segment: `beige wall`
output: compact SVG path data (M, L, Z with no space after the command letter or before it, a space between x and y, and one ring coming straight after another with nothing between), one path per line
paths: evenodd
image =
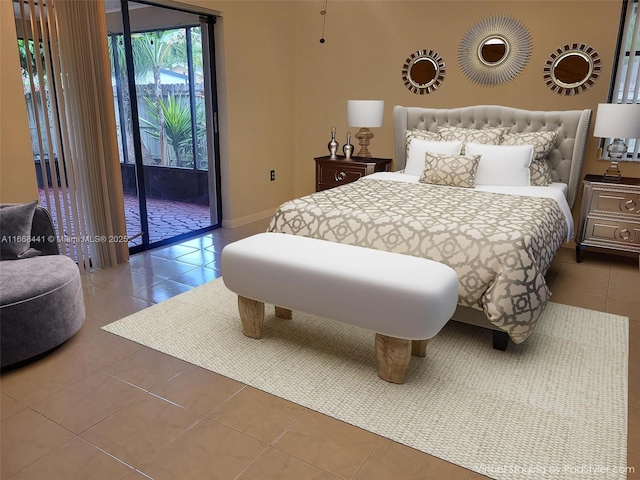
M294 196L293 146L295 139L295 98L293 94L296 76L293 48L295 41L295 10L289 2L201 2L206 6L223 12L223 19L216 24L217 40L223 52L221 57L217 58L218 70L224 80L218 84L220 111L221 162L224 226L234 226L271 215L278 205ZM276 181L270 182L270 170L276 170Z
M346 100L351 99L385 99L385 125L375 131L370 150L377 156L393 157L392 109L394 105L448 107L481 104L500 104L529 109L550 110L596 108L597 103L606 101L613 61L621 1L611 0L582 2L544 1L343 1L329 2L325 31L326 44L319 43L322 27L321 2L182 0L186 3L221 11L222 19L216 26L223 54L218 56L219 70L224 79L219 83L221 115L222 167L225 224L235 226L266 215L287 199L314 191L315 175L313 157L325 154L331 126L337 126L341 145L346 131ZM457 48L464 33L477 21L494 14L507 14L521 20L532 32L533 50L528 66L515 80L501 86L485 87L474 85L463 76L457 64ZM593 88L578 96L562 97L548 90L542 80L542 68L549 54L556 48L571 42L589 43L597 49L603 61L603 74ZM433 49L445 59L447 71L445 81L437 92L424 96L412 94L402 85L401 70L405 59L417 49ZM584 173L602 173L608 164L596 160L597 139L590 138ZM23 123L14 117L21 95L12 96L17 106L4 109L5 88L3 83L3 140L8 117L14 127ZM23 150L29 143L25 125L19 133L11 132L11 137ZM12 176L33 186L33 173L12 167ZM622 165L624 175L640 176L640 165ZM4 56L12 43L3 41L3 82L7 72ZM3 20L2 39L12 37ZM277 171L277 181L269 182L270 169ZM7 162L3 144L2 167Z
M321 20L316 3L304 2L297 7L296 66L296 119L295 194L300 195L312 192L314 184L313 156L326 155L331 125L337 126L341 145L346 131L346 104L348 99L385 99L384 127L372 130L375 135L370 148L374 156L394 157L392 110L394 105L446 108L482 104L497 104L536 110L596 109L598 102L606 102L611 74L621 5L621 1L591 1L587 2L561 1L501 1L348 2L329 2L325 32L326 43L320 45ZM524 23L531 33L533 49L529 63L520 75L506 84L490 87L475 85L462 74L457 61L457 48L466 31L479 20L494 14L509 14ZM558 47L571 42L587 43L595 47L602 58L603 74L592 88L577 96L565 97L548 90L542 79L542 69L549 55ZM440 53L446 64L446 76L441 87L430 95L415 95L405 88L401 79L402 66L408 56L419 49L430 49ZM598 139L590 137L584 168L585 173L603 173L608 163L596 160ZM640 165L623 164L622 169L626 175L640 175Z
M38 196L33 159L28 127L26 107L22 90L22 84L19 65L19 58L16 46L16 33L13 13L12 2L1 0L0 5L0 147L0 203L18 203L36 200Z

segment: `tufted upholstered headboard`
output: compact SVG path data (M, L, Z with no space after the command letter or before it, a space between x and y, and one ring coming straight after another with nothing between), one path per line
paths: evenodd
M566 183L568 187L567 201L572 208L575 202L585 153L587 136L592 110L548 111L533 111L493 105L481 105L449 109L394 106L394 128L396 163L396 170L404 169L406 161L406 143L405 130L418 129L436 132L438 126L451 126L480 129L487 127L510 127L510 133L516 133L536 131L559 131L555 148L550 152L549 157L553 181Z

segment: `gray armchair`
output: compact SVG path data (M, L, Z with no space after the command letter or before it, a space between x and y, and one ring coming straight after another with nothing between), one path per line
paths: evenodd
M36 206L31 225L31 256L23 258L0 261L0 368L12 366L41 355L58 346L75 334L85 321L85 311L81 281L78 267L72 259L60 254L54 227L49 212L44 208ZM0 223L0 231L5 239L10 237ZM0 209L11 206L3 203Z

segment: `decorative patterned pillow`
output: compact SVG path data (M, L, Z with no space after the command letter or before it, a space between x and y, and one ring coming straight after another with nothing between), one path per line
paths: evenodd
M421 140L434 141L438 141L439 137L438 133L428 131L426 130L415 129L411 130L405 130L406 146L406 157L404 158L409 158L409 147L412 139L416 138Z
M533 145L534 151L534 157L529 169L530 171L530 184L537 186L547 186L552 182L551 175L551 170L547 160L547 156L554 147L558 136L558 132L552 131L544 131L540 132L525 132L521 133L505 134L503 138L502 144L509 145L519 145L528 144Z
M546 158L541 160L533 160L529 168L530 176L530 185L535 186L547 186L552 183L551 168Z
M439 140L444 141L450 141L459 140L463 142L462 152L460 153L465 154L465 143L470 142L485 144L497 145L501 142L503 135L510 129L507 127L502 127L478 129L465 128L446 126L442 126L437 128L438 132Z
M26 204L21 204L9 206L0 209L0 224L2 227L2 236L0 244L0 260L14 260L32 257L38 255L40 252L34 249L30 248L30 239L33 219L37 204L37 200Z
M425 168L419 180L419 182L439 185L472 188L475 186L475 178L480 155L451 155L426 152L425 157Z

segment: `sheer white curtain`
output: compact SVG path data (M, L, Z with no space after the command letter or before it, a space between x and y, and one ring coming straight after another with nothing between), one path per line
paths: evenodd
M44 203L54 216L62 250L77 260L81 270L110 267L128 260L128 248L113 99L105 13L103 0L23 0L19 2L24 40L33 39L35 56L26 49L32 99L39 96L44 113L40 115L34 108L44 188ZM51 180L45 166L45 152L49 159ZM38 55L38 42L43 47L44 55ZM60 182L56 178L55 159Z

